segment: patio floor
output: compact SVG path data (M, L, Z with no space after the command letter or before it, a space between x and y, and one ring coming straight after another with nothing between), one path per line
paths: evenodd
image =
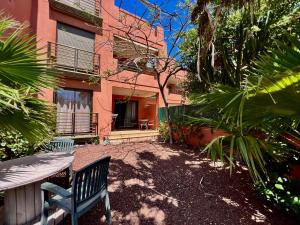
M200 155L182 147L170 147L164 144L154 143L129 143L113 146L95 146L91 145L78 149L75 156L74 169L78 169L105 154L111 155L112 159L110 167L109 184L110 198L113 216L113 224L127 224L138 225L145 224L150 225L154 224L159 225L202 225L214 224L218 225L249 224L258 224L291 225L296 223L275 209L271 209L264 205L256 196L250 185L250 180L246 171L241 168L235 172L230 179L228 170L224 170L221 165L214 165L211 161ZM103 212L101 204L79 219L79 225L103 225ZM70 224L69 217L65 223Z

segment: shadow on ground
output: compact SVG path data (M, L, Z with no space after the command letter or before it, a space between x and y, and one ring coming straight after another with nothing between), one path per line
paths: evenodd
M275 209L266 207L256 196L250 185L251 181L246 171L241 168L235 171L231 178L228 171L220 164L214 164L206 158L190 150L179 147L171 147L167 145L154 143L137 143L135 144L125 144L114 146L88 146L77 151L74 164L75 170L105 154L109 154L113 157L110 165L109 186L111 204L113 215L113 224L154 225L203 225L214 224L218 225L249 224L266 224L283 225L296 224L290 219L283 215ZM103 225L103 211L100 203L98 206L80 218L79 225ZM66 223L70 224L69 218Z

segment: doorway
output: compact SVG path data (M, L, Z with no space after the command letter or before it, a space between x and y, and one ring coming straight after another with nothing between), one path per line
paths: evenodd
M116 129L134 129L138 128L138 101L129 101L115 100L114 103L114 114L116 114L118 115L116 119L115 126Z

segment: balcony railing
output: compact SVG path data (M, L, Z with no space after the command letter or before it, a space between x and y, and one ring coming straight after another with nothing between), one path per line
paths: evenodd
M101 15L101 0L49 0L51 7L57 10L70 15L71 16L79 17L80 18L87 21L88 22L100 24L102 22Z
M137 68L137 65L133 62L122 61L118 60L118 69L122 71L123 70L131 71L133 72L137 72L150 75L154 75L155 73L154 69L147 66L147 63L141 63Z
M52 65L59 69L77 73L83 73L89 75L99 75L100 71L100 55L95 53L79 49L61 44L48 42L48 55L49 65Z
M79 135L97 135L98 133L98 113L75 113L57 112L56 129L56 133L60 135L70 135L74 136Z
M183 95L184 92L182 88L178 87L168 87L168 93L171 94Z

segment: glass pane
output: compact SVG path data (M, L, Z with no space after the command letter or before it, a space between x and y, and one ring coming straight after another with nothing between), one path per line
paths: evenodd
M62 89L62 90L57 91L56 95L57 107L57 132L63 134L72 134L75 130L75 133L87 133L91 131L91 108L92 100L91 102L92 97L91 92L70 90L66 90Z
M75 113L75 132L78 133L87 133L91 131L91 93L89 92L76 92L75 95L76 95L75 100L76 98Z
M72 118L74 110L74 91L66 90L59 90L56 95L57 107L57 124L56 129L57 127L57 133L67 134L73 132L72 123Z

